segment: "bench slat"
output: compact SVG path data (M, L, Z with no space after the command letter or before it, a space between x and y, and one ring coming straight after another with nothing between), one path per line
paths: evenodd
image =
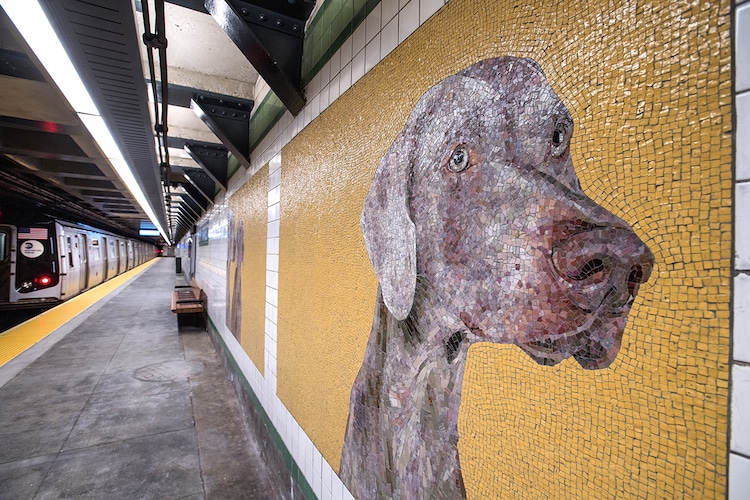
M194 282L190 285L176 285L172 295L172 305L171 309L175 314L190 313L200 313L204 312L205 305L202 296L202 291Z

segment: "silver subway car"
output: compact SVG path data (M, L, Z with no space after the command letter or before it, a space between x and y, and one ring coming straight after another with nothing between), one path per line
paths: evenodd
M84 225L54 220L21 226L0 223L0 307L7 308L31 307L65 300L144 263L157 255L158 249L152 244L120 236Z

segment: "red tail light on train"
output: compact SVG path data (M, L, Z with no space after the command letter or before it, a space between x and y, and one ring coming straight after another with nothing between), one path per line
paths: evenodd
M52 284L53 283L53 279L51 276L47 275L40 275L35 278L36 285L37 284L41 287L46 287Z

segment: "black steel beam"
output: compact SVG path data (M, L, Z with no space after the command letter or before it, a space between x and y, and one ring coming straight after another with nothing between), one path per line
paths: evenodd
M301 69L305 24L316 2L310 0L290 1L267 1L257 0L250 2L238 0L205 0L205 7L292 114L296 116L302 110L306 101L301 82Z
M228 176L228 152L226 148L222 147L209 146L191 142L185 143L185 149L190 155L203 169L223 190L227 190Z
M173 184L179 184L186 192L190 198L198 205L201 212L205 212L208 208L209 204L209 200L197 189L185 176L185 182L173 182Z
M250 113L252 109L252 104L248 105L246 100L239 100L219 99L202 94L194 94L191 103L191 107L212 132L220 139L222 143L246 168L250 166L249 158L250 148Z
M205 199L213 205L216 192L215 182L210 177L201 170L186 170L184 173L185 178L192 184Z

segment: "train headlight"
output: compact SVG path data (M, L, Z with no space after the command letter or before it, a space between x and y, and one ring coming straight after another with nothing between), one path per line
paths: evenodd
M31 281L25 281L20 284L20 290L23 291L27 291L31 290L33 286L33 282Z
M52 282L52 277L47 275L41 275L36 278L36 280L40 286L44 287L49 286Z

